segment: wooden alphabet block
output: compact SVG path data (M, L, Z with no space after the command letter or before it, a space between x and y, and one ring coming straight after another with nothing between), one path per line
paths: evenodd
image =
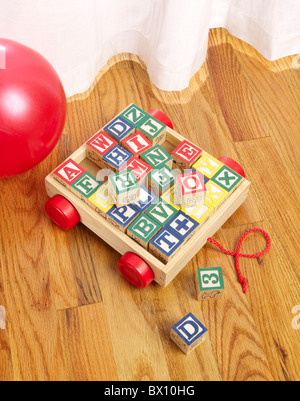
M136 209L141 213L143 213L152 205L158 202L158 198L145 187L143 186L141 186L140 191L140 199L139 201L134 203L133 206Z
M121 141L135 132L135 127L131 124L121 117L117 117L111 122L106 126L104 128L105 133L106 133L115 139L118 143L119 144L121 144Z
M212 300L221 299L224 291L224 282L223 275L221 267L216 267L212 268L198 268L196 271L196 282L197 294L198 300Z
M205 202L206 204L211 206L215 208L222 203L221 202L225 199L228 194L228 192L224 189L214 182L210 180L211 181L208 181L206 185L206 189L207 189Z
M199 227L199 223L191 217L186 214L182 211L179 211L170 221L167 225L166 227L175 233L176 237L180 238L182 241L182 245L186 243L196 232L196 231Z
M188 355L200 345L206 339L208 330L192 313L190 313L172 327L170 337L174 342L184 353Z
M223 166L213 177L211 180L222 188L228 192L232 191L242 179L243 177L241 176L237 173L226 166Z
M162 200L169 204L177 210L180 210L181 207L177 200L175 196L175 186L174 186L169 189L171 190L168 190L161 196Z
M131 170L132 170L136 177L139 183L144 186L148 186L148 174L152 171L152 167L142 160L136 157L134 157L130 159L128 163L127 163L122 167L120 171Z
M114 207L114 202L112 198L109 194L108 187L108 182L104 184L88 199L88 201L89 205L98 213L104 217L106 218L106 213Z
M201 149L190 142L186 140L184 140L171 154L176 165L182 172L192 167L202 155L202 151Z
M141 214L130 226L127 231L127 235L132 238L141 245L141 246L147 250L149 242L158 232L162 228L159 224L153 221L150 217L145 214Z
M152 116L148 115L146 119L141 122L138 127L138 128L149 140L153 145L153 146L157 145L162 144L165 142L166 138L166 125L162 123L158 120Z
M84 168L83 168L71 159L69 159L56 170L55 170L54 174L54 178L58 181L64 186L69 189L72 190L71 185L86 172Z
M88 198L90 198L93 194L95 192L99 189L102 184L102 183L98 182L90 173L86 172L81 176L81 177L74 182L71 186L73 188L73 192L79 197L86 203L88 203Z
M113 200L117 208L138 202L140 198L140 185L137 180L137 179L132 170L125 170L125 171L110 175L108 178L108 189L109 193Z
M132 104L122 113L120 115L121 118L125 120L132 125L137 128L138 126L142 124L142 122L149 118L149 114L136 105Z
M181 237L177 236L175 232L168 226L163 228L150 242L149 245L149 252L151 253L160 260L164 263L168 263L176 254L180 247L183 243L183 239Z
M108 211L107 216L107 220L109 221L117 228L121 231L125 233L127 232L127 229L132 222L138 217L140 213L131 205L126 205L128 206L123 206L119 208L115 206Z
M189 208L183 209L182 211L186 214L191 217L200 224L207 220L208 218L214 210L214 206L213 206L205 201L205 204L200 206Z
M143 160L150 165L153 169L157 169L158 170L165 166L169 167L171 170L172 166L173 160L171 156L159 145L156 145L150 149L145 152L141 154L141 159Z
M143 133L139 132L138 132L128 137L128 138L122 141L122 146L126 149L136 157L138 157L153 146L152 144Z
M183 209L191 207L196 207L204 204L205 200L206 190L202 174L198 171L192 171L179 175L178 174L176 178L175 189L175 194L176 198L180 204Z
M114 147L104 155L103 159L104 165L104 167L110 169L114 172L119 172L122 167L132 158L132 154L118 145Z
M164 165L161 169L152 171L148 176L149 180L148 181L148 186L152 193L154 193L157 197L161 197L164 193L172 187L173 187L175 182L176 176L174 172L168 167Z
M167 203L162 199L160 199L158 203L153 204L148 210L146 210L145 214L149 216L153 221L157 223L162 227L164 226L177 214L178 210L177 210L169 204Z
M193 165L193 169L200 171L203 175L209 179L216 175L217 172L224 166L223 163L222 163L212 156L206 153Z
M109 136L102 131L100 131L92 138L87 142L87 158L94 162L94 163L100 167L104 167L103 158L105 154L115 146L117 145L117 142Z

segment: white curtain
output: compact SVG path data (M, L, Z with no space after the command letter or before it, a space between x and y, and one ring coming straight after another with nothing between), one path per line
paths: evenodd
M300 0L8 0L0 0L0 37L12 39L31 47L43 54L53 65L60 76L68 96L87 90L100 70L111 57L119 53L126 52L137 54L146 62L152 82L162 90L181 90L187 87L192 76L200 69L206 58L209 28L225 27L233 34L257 48L266 58L273 60L290 55L300 53Z

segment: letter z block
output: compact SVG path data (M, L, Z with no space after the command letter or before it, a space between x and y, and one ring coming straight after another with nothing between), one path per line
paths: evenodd
M140 185L137 180L137 179L132 170L125 170L125 171L111 175L109 176L108 181L108 187L109 193L117 207L125 206L139 201L140 197Z
M122 113L120 115L121 118L125 120L132 125L137 128L140 125L148 118L149 118L149 114L136 105L132 104Z
M187 355L197 348L200 344L204 342L207 336L208 329L191 313L190 313L172 327L171 331L170 336L173 342Z
M144 214L141 214L130 226L127 231L127 235L132 238L147 250L148 248L149 241L157 234L161 227L158 223L154 222L151 218Z
M198 171L190 171L190 172L179 175L176 177L175 190L175 194L176 198L180 204L183 209L192 207L196 207L204 204L205 200L206 190L202 174Z
M224 291L224 282L223 275L221 267L216 267L212 268L198 268L196 271L196 280L197 286L196 284L198 300L212 300L221 299Z
M100 167L104 167L103 158L105 154L109 151L115 146L117 145L117 142L102 131L100 131L92 138L87 142L87 158L94 162L94 163Z
M184 140L172 153L172 155L173 159L176 164L176 165L183 173L184 171L185 170L190 169L197 161L201 156L202 155L202 151L201 149L190 142L186 140Z

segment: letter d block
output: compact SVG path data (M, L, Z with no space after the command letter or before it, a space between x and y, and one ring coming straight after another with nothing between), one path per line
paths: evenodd
M139 201L140 197L140 185L135 175L132 170L125 170L125 171L111 175L109 176L108 183L108 188L109 192L118 209L119 208Z
M189 313L172 328L170 336L176 345L187 355L200 345L206 339L208 330L192 313Z

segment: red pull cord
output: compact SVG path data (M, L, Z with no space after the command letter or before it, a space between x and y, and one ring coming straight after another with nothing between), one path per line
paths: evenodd
M241 238L239 242L235 253L227 250L222 247L218 242L211 238L208 238L208 241L214 245L215 245L223 252L228 255L235 256L235 265L239 280L242 285L244 294L247 290L248 281L241 273L239 261L240 257L253 258L257 258L266 254L270 250L271 246L271 239L268 233L259 228L255 228L246 232ZM256 254L241 254L240 251L242 244L244 240L249 234L254 232L258 232L264 235L267 241L267 246L264 251Z

